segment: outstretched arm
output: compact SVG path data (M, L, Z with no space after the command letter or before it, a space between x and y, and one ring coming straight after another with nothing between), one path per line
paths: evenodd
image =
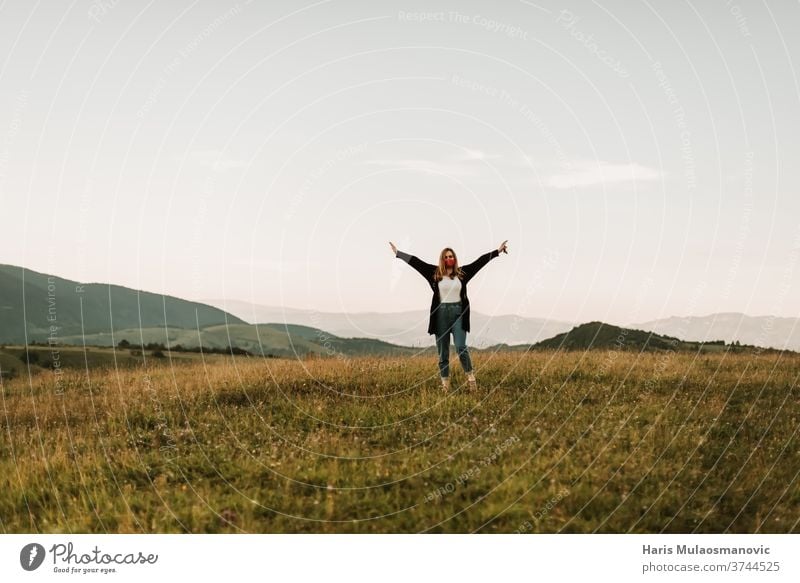
M472 263L462 266L462 270L467 273L469 278L473 277L475 275L492 259L499 256L501 251L507 254L506 245L507 241L504 241L499 248L482 255Z
M433 274L436 269L436 266L427 263L414 256L398 250L397 257L407 262L428 281L432 278Z
M415 256L398 250L394 244L390 242L391 247L394 252L396 257L401 259L406 262L424 277L428 281L430 281L436 269L436 266L426 263Z
M495 249L495 250L484 254L471 263L466 265L462 266L462 270L467 273L470 278L472 277L493 258L499 256L499 251Z

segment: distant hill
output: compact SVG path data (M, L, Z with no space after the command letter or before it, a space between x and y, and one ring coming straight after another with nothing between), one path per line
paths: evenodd
M90 283L86 284L9 265L0 265L0 344L19 345L49 342L51 325L57 328L52 341L65 345L112 347L125 340L135 347L148 344L162 344L168 347L240 348L255 354L290 357L302 357L309 354L333 356L419 354L420 350L363 337L343 338L318 328L295 324L274 323L251 325L223 310L205 304L109 284ZM18 358L5 353L0 365L7 370L17 365Z
M661 335L646 331L621 327L597 321L593 321L575 327L570 331L527 347L516 346L510 348L527 350L544 349L579 350L598 349L637 351L689 351L712 352L730 351L737 352L754 350L758 347L750 345L726 345L722 339L702 342L688 341L674 337ZM759 349L769 353L774 349Z
M170 296L142 291L111 284L83 283L45 274L11 265L0 265L0 343L43 342L48 340L52 326L56 326L56 336L79 336L84 332L89 335L105 333L110 334L111 330L168 327L194 330L220 324L245 324L242 320L215 307Z
M123 339L133 345L162 344L166 347L240 348L257 355L297 357L313 354L324 356L427 354L433 350L433 338L425 332L428 317L427 310L386 314L371 313L339 314L261 306L239 302L218 302L251 319L272 318L272 322L251 324L219 307L111 284L82 283L10 265L0 265L0 345L18 345L48 342L52 325L56 327L55 340L64 345L115 346ZM742 337L751 338L757 331L752 328L758 322L757 339L764 340L778 328L785 344L794 331L797 321L792 319L750 318L741 314L718 314L702 318L675 318L647 323L651 326L681 332L672 335L631 327L622 327L597 321L576 325L565 322L505 315L489 318L474 312L469 342L472 349L525 351L539 349L584 350L594 348L646 351L661 350L744 351L756 346L726 344L725 338L713 338L712 331L719 330L730 338L745 329L750 331ZM19 359L5 354L3 366L7 368ZM409 345L398 342L421 334ZM489 342L498 336L503 340ZM753 344L769 346L767 342Z
M736 341L744 344L800 351L800 318L765 316L750 316L736 312L722 312L701 316L674 317L633 324L625 324L630 327L678 337L690 341L704 341L710 339L720 339L730 344Z
M583 350L591 348L628 349L638 350L673 349L681 343L681 339L664 336L660 336L646 331L624 328L598 321L594 321L576 326L571 330L535 344L535 348L549 348L554 349L561 348L569 350Z
M302 357L310 353L329 356L382 355L410 355L420 352L414 349L366 338L340 338L321 330L303 326L270 323L254 325L242 324L209 326L200 330L175 328L133 328L115 331L113 337L108 332L82 336L67 336L61 339L65 344L81 344L85 339L86 345L101 346L118 345L120 341L126 340L133 346L160 343L171 347L180 346L190 348L201 346L205 348L227 348L231 346L246 350L256 355L267 355L289 357Z
M353 312L341 313L255 304L231 299L227 300L211 299L202 301L236 315L249 323L272 322L287 322L325 330L334 335L345 338L353 337L370 338L404 346L426 347L435 345L434 337L427 333L429 300L422 299L419 310L386 313L380 312ZM502 343L508 344L533 343L569 330L578 323L541 318L506 315L489 316L476 311L473 306L471 317L471 329L468 340L470 347L484 348Z

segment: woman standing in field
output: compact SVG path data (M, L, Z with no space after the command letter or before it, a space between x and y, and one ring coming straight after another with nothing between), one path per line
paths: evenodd
M390 241L390 246L396 257L405 261L424 277L433 292L430 309L428 333L436 335L436 341L439 357L439 371L443 390L449 390L449 365L450 333L452 332L457 353L471 389L475 389L477 385L468 348L466 344L466 335L470 330L470 319L469 300L467 294L467 284L483 266L502 252L507 253L506 239L499 248L482 255L470 264L459 266L456 254L452 248L446 247L441 251L438 266L426 263L415 256L401 251Z

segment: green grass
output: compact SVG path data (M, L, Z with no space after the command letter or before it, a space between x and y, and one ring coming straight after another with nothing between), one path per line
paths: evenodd
M67 370L81 369L85 374L87 369L97 372L99 369L141 367L146 360L156 361L152 350L142 350L138 348L126 349L93 346L84 348L77 346L38 346L28 346L27 354L24 346L5 346L0 352L0 366L5 371L14 370L17 377L38 374L56 368ZM199 363L204 359L211 362L219 361L219 355L169 351L163 350L163 360L175 363ZM30 371L25 358L31 358Z
M798 355L694 355L683 353L546 352L479 354L473 356L480 387L467 393L455 354L451 360L454 390L445 396L438 387L435 357L408 358L256 359L218 357L114 369L47 371L2 382L3 430L0 445L0 522L3 532L516 532L797 532L800 503L798 484Z

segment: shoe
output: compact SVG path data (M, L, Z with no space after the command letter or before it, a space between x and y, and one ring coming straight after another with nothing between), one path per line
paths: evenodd
M450 381L449 377L441 377L442 389L445 391L449 391L450 387Z
M467 374L468 387L471 391L477 389L477 382L473 372L471 372Z

